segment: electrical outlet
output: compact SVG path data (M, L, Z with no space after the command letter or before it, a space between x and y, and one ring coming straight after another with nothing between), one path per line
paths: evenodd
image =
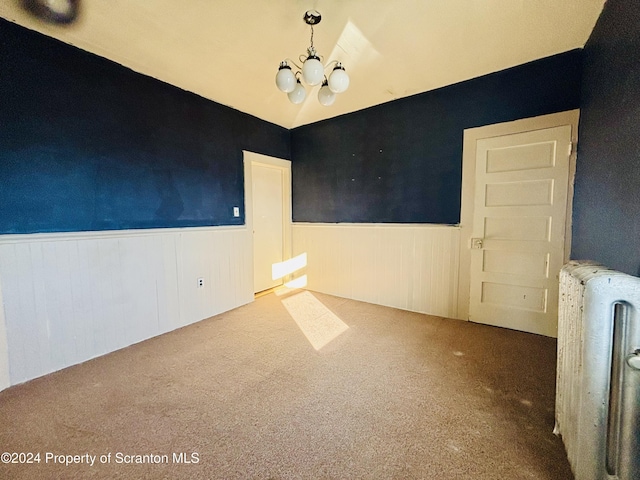
M198 279L197 277L197 287L199 288L203 288L204 286L204 279L203 277L199 277Z
M238 217L240 216L240 212L239 207L235 206L234 208L233 206L233 215L234 217Z

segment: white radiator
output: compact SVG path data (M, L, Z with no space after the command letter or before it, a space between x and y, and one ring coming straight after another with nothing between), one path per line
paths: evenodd
M561 434L576 480L640 480L640 278L617 272L591 262L569 262L560 272L560 284L556 402L556 434Z

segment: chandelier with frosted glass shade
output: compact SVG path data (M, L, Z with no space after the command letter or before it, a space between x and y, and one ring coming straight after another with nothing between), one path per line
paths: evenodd
M341 63L337 61L331 61L325 66L322 62L322 58L315 49L313 42L314 28L321 20L321 14L313 9L305 13L303 20L311 27L310 45L307 50L307 55L300 55L301 67L288 58L281 62L276 77L276 84L279 90L287 94L290 101L294 104L301 104L305 99L307 94L303 84L310 86L322 85L318 92L318 101L325 106L330 106L335 102L336 94L346 91L349 85L349 77ZM333 69L328 78L325 73L332 65ZM294 72L291 65L298 69Z

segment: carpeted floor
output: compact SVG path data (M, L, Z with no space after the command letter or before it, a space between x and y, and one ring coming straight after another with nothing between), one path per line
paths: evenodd
M279 296L272 294L257 299L254 303L108 355L0 392L0 451L40 453L40 464L0 464L0 478L332 479L573 479L560 439L553 436L555 339L402 311L310 292L300 292ZM64 466L65 458L52 455L77 455L76 463ZM150 460L161 463L127 463Z

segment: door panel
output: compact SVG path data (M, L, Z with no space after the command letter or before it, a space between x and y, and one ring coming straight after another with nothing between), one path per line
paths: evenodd
M490 273L502 273L516 275L529 275L544 278L548 275L548 262L549 254L546 252L512 252L504 250L483 250L483 271Z
M512 206L529 206L550 205L552 200L553 186L553 180L543 180L508 182L490 183L486 185L485 200L485 206L489 207Z
M260 292L282 284L282 278L273 280L272 266L283 261L284 247L283 198L283 172L281 168L252 163L253 224L254 266L254 292Z
M568 195L571 125L476 140L475 200L474 207L471 259L469 319L473 321L556 337L557 328L558 274L564 261L565 227Z

